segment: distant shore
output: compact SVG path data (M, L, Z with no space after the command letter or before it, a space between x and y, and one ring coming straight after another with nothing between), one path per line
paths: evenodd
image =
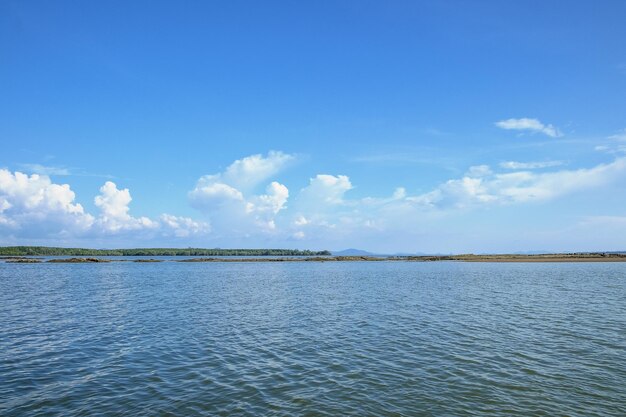
M519 255L515 254L480 255L468 254L444 256L315 256L255 257L199 257L180 259L159 259L142 257L137 259L109 259L101 257L67 257L48 259L30 256L0 256L0 259L7 263L79 263L83 264L88 263L131 262L145 263L166 262L199 263L217 263L238 262L242 263L277 262L394 262L438 262L445 261L470 262L515 263L561 262L626 262L626 254L620 253L571 253L564 254Z
M510 255L506 254L496 255L464 255L452 256L453 260L468 262L523 262L527 263L538 262L626 262L626 254L604 253L577 253L573 254L552 254L530 255Z
M455 261L466 262L626 262L626 254L611 254L591 253L589 254L558 254L536 255L463 255L441 256L343 256L318 257L296 258L195 258L181 260L177 262L338 262L371 261L375 262L386 261L425 262Z
M13 256L83 256L87 257L104 256L256 256L260 257L269 256L316 256L331 255L331 252L324 250L319 251L292 249L269 248L261 249L249 249L235 248L231 249L215 248L139 248L113 249L70 248L60 247L32 246L0 246L0 257Z

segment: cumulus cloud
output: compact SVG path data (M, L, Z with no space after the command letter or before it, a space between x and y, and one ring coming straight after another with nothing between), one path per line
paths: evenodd
M86 213L81 205L74 202L76 196L68 184L55 184L46 176L35 174L29 175L19 172L13 173L5 169L0 169L0 225L10 228L13 233L28 235L50 235L59 234L63 235L83 233L91 227L94 221L94 217Z
M263 182L280 172L286 165L294 160L296 156L277 151L270 151L265 157L260 154L252 155L233 162L225 171L222 175L222 181L240 189L246 190Z
M560 166L565 163L562 161L546 161L528 162L506 161L507 162L502 162L498 165L502 168L512 170L530 170L546 168Z
M526 131L536 133L541 133L554 138L564 136L557 128L550 124L546 125L541 122L537 119L531 118L511 118L494 123L497 127L508 130L515 130Z
M335 223L342 215L346 216L353 203L345 200L344 196L346 192L352 189L352 185L348 176L344 175L339 175L319 174L314 177L310 178L308 186L301 189L293 205L293 213L291 217L291 226L299 230L305 227L310 228L315 227L332 228L336 227Z
M530 162L507 161L493 167L486 165L471 166L464 174L435 186L426 192L418 194L399 186L383 197L353 197L353 183L347 175L319 174L309 179L307 184L292 196L287 186L271 178L294 157L275 151L264 156L254 155L234 162L222 172L201 177L189 194L189 202L209 218L211 223L168 214L152 218L135 215L131 209L132 199L130 190L107 180L94 200L97 211L92 214L86 213L67 184L55 184L45 175L30 175L0 169L0 237L33 235L46 236L104 237L119 236L125 239L164 237L175 239L187 239L211 234L214 239L248 242L248 238L257 236L282 242L305 240L309 244L329 242L346 242L350 239L368 239L375 242L387 236L404 236L408 233L418 234L424 228L437 228L441 219L454 219L476 209L546 201L569 194L602 187L620 180L626 176L626 157L617 158L610 162L580 169L559 169L560 161Z
M267 187L265 195L253 196L246 206L246 210L249 212L276 214L284 208L289 196L289 192L287 187L275 181Z
M107 233L114 233L122 231L127 231L143 229L153 229L158 227L158 223L146 217L132 217L129 213L129 205L132 200L129 190L125 189L119 190L114 182L108 181L100 188L100 195L96 196L94 200L95 205L100 208L101 214L97 221L102 230Z
M389 198L348 198L346 194L353 186L348 176L319 175L311 179L309 185L300 191L290 215L289 229L294 239L297 233L300 238L337 236L354 234L375 233L387 230L407 231L416 227L429 219L477 208L547 201L569 194L604 186L613 183L626 176L626 158L618 158L612 162L588 168L547 172L535 172L528 170L542 167L557 166L557 164L537 163L508 164L503 167L509 170L518 169L513 172L496 172L486 165L472 166L462 177L449 180L423 194L409 195L403 187L397 188Z
M376 218L380 213L380 208L391 202L398 202L404 199L407 191L401 187L397 188L391 197L382 199L368 197L359 199L349 198L346 194L354 188L349 177L344 175L319 174L309 180L308 186L301 189L290 211L289 229L294 239L314 238L333 239L343 236L349 236L367 229L379 229L379 223L384 223L385 219L377 222Z
M415 236L416 241L437 232L438 228L448 229L441 222L457 221L474 210L504 208L508 206L549 201L571 194L598 189L618 182L626 176L626 158L618 158L611 162L581 169L563 169L546 172L531 171L528 167L510 172L512 167L502 171L483 165L470 167L462 177L451 179L422 194L410 194L402 187L397 188L389 197L350 198L348 191L352 189L352 183L347 176L319 175L311 179L309 185L303 189L291 204L286 214L288 221L279 223L290 239L303 240L338 246L360 242L384 245L383 241L400 239L409 242L408 236Z
M278 151L271 151L265 156L258 154L252 155L235 161L227 167L225 171L217 174L205 175L198 180L195 188L190 194L192 200L197 197L201 199L207 194L217 194L221 193L230 198L237 197L242 192L246 192L269 179L286 167L289 163L295 160L295 156ZM222 185L214 187L217 183Z
M169 214L162 214L156 221L146 217L134 217L130 215L129 208L132 198L128 189L118 189L115 183L108 181L100 189L100 195L96 196L94 200L95 205L102 211L96 222L98 232L109 234L116 234L124 232L145 232L181 238L206 234L210 232L210 227L208 223L195 221L187 217L180 217Z
M187 217L180 217L168 214L162 214L159 219L165 235L167 236L172 235L179 238L183 238L198 235L203 235L210 232L210 225L205 222L199 222Z
M334 205L343 203L343 195L353 187L347 175L339 175L335 176L326 174L319 174L315 177L310 179L309 185L300 192L300 200L303 201L321 203L328 205Z
M251 228L267 231L273 231L276 227L274 219L277 214L285 208L289 195L289 189L284 185L275 181L271 182L266 188L265 194L254 194L255 187L275 175L289 163L294 160L295 156L271 150L266 156L259 154L246 157L232 163L224 172L203 176L198 180L194 189L188 194L191 205L210 216L218 228L249 232Z
M209 210L219 208L233 202L243 202L244 200L243 194L238 190L226 184L219 182L210 182L208 177L203 177L198 182L195 188L188 194L192 205L199 209Z
M541 173L536 173L527 171L493 174L486 177L480 177L468 175L462 178L450 180L428 193L412 198L413 202L439 208L461 208L489 203L508 204L552 199L569 193L600 186L605 185L622 177L626 174L626 158L619 158L610 163L598 165L592 168L588 168Z
M100 193L93 201L101 213L97 216L86 213L82 205L75 202L75 194L68 184L54 184L48 176L35 174L29 175L19 172L13 173L5 169L0 169L0 236L26 237L35 239L56 238L88 238L103 235L114 235L133 231L134 237L163 235L163 236L186 237L208 233L209 229L208 224L166 214L155 220L144 217L132 217L128 208L132 200L129 189L118 189L115 183L108 181L100 189Z

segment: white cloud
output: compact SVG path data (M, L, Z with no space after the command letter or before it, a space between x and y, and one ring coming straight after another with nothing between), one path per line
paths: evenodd
M441 209L456 208L465 208L472 205L480 203L488 203L496 200L496 197L490 194L489 190L485 183L485 179L466 176L460 179L450 180L440 186L436 189L428 193L414 197L409 197L409 201L415 202L419 205Z
M605 185L622 177L626 174L626 158L619 158L610 163L598 165L592 168L541 173L536 173L525 171L491 175L487 177L478 177L466 176L460 179L454 179L448 181L432 191L412 199L416 203L444 209L453 208L461 208L489 203L506 204L545 200L582 190Z
M316 204L332 205L341 204L343 201L343 197L346 192L352 189L352 185L347 175L340 175L336 176L325 174L318 174L315 178L311 178L308 186L301 191L299 199L308 203L312 202Z
M201 178L195 188L189 194L190 202L197 208L207 210L218 208L234 201L243 201L244 199L243 194L238 190L226 184L218 182L211 183L208 176Z
M129 189L120 189L112 182L106 182L100 189L100 193L95 199L95 204L101 211L97 217L85 212L82 206L75 202L75 194L68 184L53 184L48 176L35 174L29 176L20 172L13 173L5 169L0 169L0 237L4 239L53 239L57 242L61 239L84 239L115 235L132 231L134 238L161 236L180 237L187 237L205 234L210 231L208 224L181 217L164 214L157 221L144 217L134 217L129 214L129 205L132 200Z
M293 230L301 231L303 227L310 229L331 229L336 227L336 223L341 222L341 217L350 217L349 212L355 204L351 201L347 202L344 197L345 193L353 188L348 176L344 175L317 174L314 178L310 178L308 187L301 189L293 205L290 224Z
M140 217L138 218L130 216L128 206L132 200L128 189L119 190L114 182L108 181L99 189L101 194L95 197L94 202L96 206L100 208L101 214L97 221L98 224L105 233L114 233L122 231L127 231L143 229L153 229L158 227L158 223L146 217Z
M293 222L294 226L305 226L311 222L308 219L301 214L297 216Z
M293 197L285 185L270 178L287 159L279 152L263 157L258 155L241 159L232 164L223 172L202 177L189 193L190 203L208 216L210 223L168 214L153 218L134 216L130 209L132 200L130 191L109 181L104 184L94 201L99 213L86 213L67 184L53 184L47 176L20 174L0 169L0 237L6 241L8 236L70 236L111 241L111 235L125 240L165 238L169 240L197 238L211 233L212 239L221 245L236 241L251 245L304 241L309 245L332 248L350 241L351 246L363 242L380 242L401 238L408 242L407 235L417 237L426 230L433 234L439 229L454 228L445 223L469 217L472 210L536 202L546 201L570 194L596 189L626 178L626 157L617 158L611 162L581 169L558 169L559 161L531 162L502 162L499 166L475 165L464 174L444 182L421 194L399 187L384 197L351 197L352 182L347 175L318 174L309 179L309 183ZM267 180L264 191L255 190L249 177L254 173ZM271 159L284 162L270 163ZM421 235L426 240L431 235Z
M245 208L246 215L254 220L255 225L266 231L272 231L276 230L275 218L279 211L284 209L289 196L288 188L284 185L274 181L266 188L266 194L251 197L246 203Z
M289 163L294 160L295 156L271 150L265 157L259 154L246 157L232 163L224 172L201 177L197 182L195 188L188 193L190 204L208 215L217 229L224 231L236 231L240 233L249 233L255 229L267 232L276 231L276 224L274 219L279 212L285 208L290 193L286 186L275 181L271 182L266 189L266 193L258 195L253 194L254 187L275 175Z
M100 195L96 196L94 200L95 205L101 210L101 214L96 220L96 226L95 233L116 234L128 232L142 233L146 236L153 236L158 235L170 237L183 238L208 234L210 230L210 224L203 222L199 222L187 217L180 217L169 214L162 214L156 221L146 217L134 217L130 215L129 208L132 198L128 189L118 189L115 183L108 181L100 188Z
M506 161L507 162L502 162L498 165L502 168L512 170L529 170L546 168L560 166L565 163L562 161L546 161L528 162Z
M546 125L541 122L537 119L531 118L518 118L520 119L511 118L494 123L497 127L508 130L517 130L541 133L554 138L564 136L557 128L550 124Z
M396 188L392 196L387 198L373 198L351 199L346 197L346 193L354 188L348 176L340 175L319 174L309 180L309 185L301 190L290 210L290 221L288 225L294 238L305 239L339 239L346 236L352 236L367 230L382 230L387 219L376 219L384 207L390 205L402 205L406 195L406 190L401 187Z
M274 181L266 188L266 194L252 197L251 201L247 204L246 209L249 212L265 213L276 214L284 208L289 196L288 188L284 185Z
M182 217L166 214L162 214L159 219L165 235L172 235L179 238L184 238L196 235L203 235L210 232L210 225L205 222L199 222L187 217Z
M438 229L450 231L449 222L457 222L457 226L463 228L458 222L473 210L548 201L568 195L597 189L619 181L626 176L626 158L619 158L612 162L581 169L564 169L548 172L517 171L513 172L497 172L484 165L471 167L464 176L447 181L428 192L411 196L401 186L389 197L349 198L345 193L353 187L347 176L319 175L312 179L309 186L304 188L288 211L289 222L283 226L292 239L300 239L309 242L322 242L329 247L368 242L375 245L387 240L397 240L410 241L409 236L415 236L416 243L423 239L431 239L427 233L437 233Z
M80 233L84 232L90 228L94 220L93 216L86 213L81 205L74 202L76 196L68 184L53 184L47 176L35 174L29 176L20 172L12 173L5 169L0 169L0 224L9 227L13 233L29 235L37 234L42 235L50 235L59 234L63 235Z
M225 184L235 189L246 192L277 174L291 162L295 160L295 156L278 151L270 151L265 157L260 154L253 155L234 161L224 172L216 174L203 176L198 180L197 189L210 184L220 183Z

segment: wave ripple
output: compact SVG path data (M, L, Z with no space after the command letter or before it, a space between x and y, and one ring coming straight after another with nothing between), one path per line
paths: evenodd
M527 416L531 415L626 416L626 264L532 264L356 262L352 263L216 264L146 264L120 263L89 265L40 264L36 265L0 264L0 416L159 415L243 415Z

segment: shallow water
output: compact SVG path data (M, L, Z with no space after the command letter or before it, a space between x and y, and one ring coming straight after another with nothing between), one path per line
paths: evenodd
M531 264L367 262L329 263L165 263L147 264L125 263L95 264L0 264L0 416L158 415L295 415L526 416L531 415L626 416L626 264Z

